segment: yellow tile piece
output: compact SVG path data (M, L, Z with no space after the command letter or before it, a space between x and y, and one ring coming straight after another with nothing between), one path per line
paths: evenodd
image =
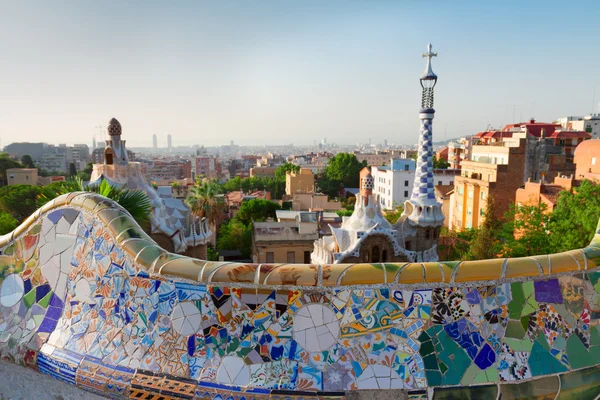
M438 263L439 266L443 272L444 278L444 282L449 283L451 282L453 273L454 273L454 268L450 265L446 263Z
M543 272L544 275L549 275L550 273L550 267L548 255L538 255L540 256L536 256L528 257L528 258L536 261L541 265Z
M209 261L204 266L199 277L199 281L204 283L208 283L210 278L211 274L219 268L223 266L229 264L233 264L230 262L223 262L217 261L213 262Z
M424 272L423 267L421 263L410 263L403 268L400 272L400 275L398 279L398 283L405 284L409 284L424 283Z
M106 199L105 197L94 193L89 196L87 196L85 200L83 202L82 207L91 211L94 211L95 207L100 203Z
M505 278L533 277L535 277L543 275L543 272L541 268L532 258L518 258L508 259L506 269Z
M151 268L154 262L161 254L166 253L165 250L156 245L152 245L146 247L142 250L138 254L135 261L149 271Z
M382 264L366 264L355 264L348 268L339 279L341 285L345 286L349 285L368 284L378 284L385 283L385 279L384 268Z
M384 263L385 267L386 281L388 283L394 283L398 274L399 271L407 265L410 263Z
M340 276L351 264L326 264L322 266L322 286L330 287L338 285L338 280Z
M143 239L133 238L135 239L131 239L124 241L126 242L121 242L121 246L124 251L128 253L131 257L135 258L139 252L143 249L148 246L156 246L156 243Z
M464 282L501 279L502 267L505 259L487 259L489 260L469 261L462 262L457 268L459 269L456 272L454 282Z
M206 262L191 258L187 257L183 257L185 258L180 258L169 261L163 265L159 272L161 275L165 275L176 276L182 278L193 280L198 280L200 273Z
M445 281L445 276L442 275L442 271L439 263L435 262L428 262L422 264L425 271L425 279L427 283L440 283Z
M67 204L72 204L70 203L74 200L73 199L83 194L86 194L87 192L80 191L78 192L72 192L67 195Z
M223 267L217 269L210 277L210 283L226 283L230 282L245 283L253 283L255 282L258 264L231 263L221 266Z
M106 225L108 226L109 223L116 218L120 217L122 215L120 211L120 210L115 209L111 208L112 209L108 209L100 210L100 211L96 213L96 217Z
M167 252L160 254L154 261L151 265L151 269L150 270L155 273L159 273L159 272L164 265L173 260L181 258L184 258L184 256L179 255Z
M548 257L550 257L551 272L553 274L565 272L578 271L581 267L582 271L584 268L584 264L578 265L576 260L571 256L571 252L565 252L563 253L552 254Z
M270 285L287 285L310 286L318 286L318 265L312 265L290 264L284 264L274 269L266 278L265 284Z

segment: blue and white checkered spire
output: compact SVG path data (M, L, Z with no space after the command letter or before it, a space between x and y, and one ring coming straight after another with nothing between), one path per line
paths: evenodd
M437 203L434 190L433 164L432 123L435 111L433 108L433 92L437 79L437 75L432 71L431 64L431 58L438 55L431 51L431 44L429 44L427 53L423 53L423 57L427 58L427 64L426 69L420 80L422 88L422 107L420 111L420 135L418 147L418 154L414 184L411 198L411 202L416 205L431 205Z

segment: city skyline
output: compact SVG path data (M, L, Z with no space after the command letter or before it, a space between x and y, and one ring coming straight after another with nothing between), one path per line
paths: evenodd
M167 135L173 135L173 145L225 145L232 140L238 145L283 144L310 144L327 136L330 143L349 144L360 142L416 144L420 124L415 115L417 80L423 69L419 55L430 41L443 57L436 61L436 72L442 77L435 100L442 112L436 115L435 141L474 134L490 125L496 127L532 117L544 122L564 116L600 112L597 68L600 55L592 50L600 28L566 17L560 3L554 2L503 5L435 2L426 4L386 2L371 4L333 1L292 3L263 2L252 7L243 3L179 3L167 6L158 3L130 4L63 3L58 6L39 2L0 5L0 33L5 39L0 46L6 56L0 78L0 137L3 145L13 142L92 143L92 137L112 116L121 120L129 147L150 147L155 133L160 147L165 147ZM578 2L582 10L593 2Z

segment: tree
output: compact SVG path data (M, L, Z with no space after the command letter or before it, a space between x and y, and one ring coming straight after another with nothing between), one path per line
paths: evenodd
M18 222L11 214L4 211L0 211L0 235L4 235L11 232L15 229L16 229L19 224L19 220Z
M486 208L484 216L485 217L484 221L476 232L470 247L470 253L469 258L476 260L495 258L499 252L501 246L499 238L502 223L496 218L496 205L493 197L488 195Z
M88 162L85 168L77 173L77 177L78 177L84 181L90 181L91 177L91 174L93 170L93 164L92 162Z
M217 248L221 250L240 250L242 258L249 258L251 254L252 238L252 224L245 224L238 220L234 219L221 225L217 242Z
M37 208L36 199L41 189L41 187L29 185L11 185L11 186L0 187L0 211L3 211L9 214L19 222L21 222L32 214Z
M126 210L136 221L142 228L146 228L149 222L153 207L151 200L143 190L130 190L113 186L106 180L102 180L101 184L84 186L83 181L78 178L70 180L59 182L43 187L37 197L37 207L40 207L49 201L63 194L79 191L86 191L96 193L113 200Z
M473 240L479 230L475 229L471 229L459 231L449 230L445 227L442 227L438 243L438 252L440 261L451 261L468 260L472 258L470 251Z
M391 223L391 224L395 224L398 220L402 214L403 210L403 206L399 206L394 209L389 211L386 211L384 215L387 221Z
M538 205L521 205L511 204L509 211L505 214L505 222L502 227L501 237L503 241L503 257L519 257L540 255L551 253L550 242L548 232L548 228L550 217L545 202Z
M8 184L8 178L7 180L6 170L12 168L23 168L22 164L16 161L11 159L7 153L0 153L0 186L4 186Z
M341 217L347 216L351 216L353 214L353 210L341 209L336 211L337 215Z
M32 157L29 155L23 155L21 159L21 165L22 163L25 168L36 168L33 161Z
M272 201L261 199L251 199L253 200L243 201L238 212L234 218L244 224L247 225L254 221L264 221L268 218L276 218L276 211L281 209L280 205Z
M75 177L77 174L77 170L75 165L72 161L69 165L69 172L68 176L71 178Z
M584 247L588 245L593 237L600 217L600 185L584 179L574 192L564 191L560 192L549 222L550 244L553 252L560 252Z
M442 159L437 160L437 156L434 155L433 158L433 165L434 169L445 169L449 168L450 165L446 160Z
M220 185L213 181L206 181L200 185L196 185L191 188L185 201L185 202L190 208L193 214L201 218L206 217L211 225L215 226L222 221L224 211L226 206Z
M360 163L354 154L346 153L338 153L328 161L329 163L322 173L318 176L317 181L318 185L322 192L327 194L331 197L335 197L339 196L341 189L346 188L359 187L360 171L368 165L365 159Z

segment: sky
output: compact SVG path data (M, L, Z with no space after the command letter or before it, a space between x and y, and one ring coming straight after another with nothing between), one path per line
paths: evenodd
M248 1L93 1L89 0L23 1L0 0L0 138L2 146L17 141L91 144L94 134L100 140L111 117L120 120L128 146L151 146L153 133L158 137L159 146L166 146L166 134L172 134L174 145L222 145L232 141L241 145L309 144L327 138L328 143L352 144L359 142L410 144L418 142L420 94L419 78L426 64L421 55L430 41L439 55L433 59L433 69L439 77L435 100L434 141L450 139L533 117L547 122L563 116L600 112L600 30L596 1L515 1L410 1L262 0Z

